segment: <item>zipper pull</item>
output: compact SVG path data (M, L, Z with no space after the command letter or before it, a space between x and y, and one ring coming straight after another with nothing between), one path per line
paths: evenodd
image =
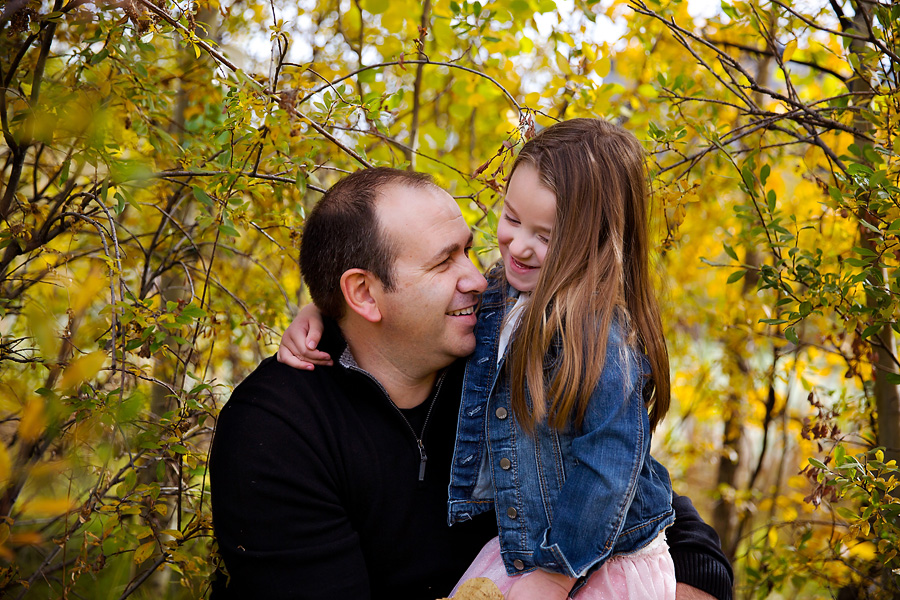
M419 475L418 480L420 484L424 482L426 464L427 462L427 457L425 452L424 445L421 439L417 439L418 449L419 447L420 458Z

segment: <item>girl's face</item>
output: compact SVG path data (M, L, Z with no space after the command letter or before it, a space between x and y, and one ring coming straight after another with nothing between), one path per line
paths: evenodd
M537 170L531 164L523 162L516 168L507 188L507 192L497 232L499 247L504 264L506 277L511 286L522 292L530 292L534 290L546 255L556 215L556 195L542 183Z

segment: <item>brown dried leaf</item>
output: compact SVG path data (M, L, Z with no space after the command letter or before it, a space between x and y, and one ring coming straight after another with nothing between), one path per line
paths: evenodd
M490 579L483 577L466 580L459 588L453 598L453 600L504 600L504 596L495 584ZM440 600L450 600L448 597Z

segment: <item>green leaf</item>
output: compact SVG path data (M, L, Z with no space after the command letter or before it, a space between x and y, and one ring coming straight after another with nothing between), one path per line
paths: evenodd
M192 191L195 198L196 199L203 204L209 207L213 207L214 203L213 201L204 190L199 187L195 185L196 186L192 186Z
M71 161L70 159L66 159L62 165L60 170L59 181L60 184L64 184L68 180Z
M240 237L239 232L232 226L226 224L218 225L218 229L222 234L235 237Z
M844 447L838 444L835 449L835 463L839 465L843 463L845 457L846 451Z
M95 65L107 58L109 55L109 51L107 48L103 48L100 52L97 53L92 56L89 62L90 65Z
M862 339L867 339L876 333L881 329L881 325L872 325L865 328L862 333L861 336Z
M829 194L834 201L839 204L843 202L843 197L841 193L837 188L833 186L829 186Z
M203 309L193 304L189 304L182 310L182 314L188 316L192 318L201 318L206 316L208 314Z
M807 459L810 465L811 465L816 468L824 470L828 470L828 468L824 463L817 459L811 457Z
M742 269L734 272L729 276L726 282L727 284L731 284L736 282L743 278L747 271Z
M799 346L800 342L798 337L795 331L794 327L787 327L784 331L785 338L793 344Z
M840 506L835 507L835 511L839 516L848 521L854 522L860 519L860 515L857 513L845 507Z
M741 170L743 181L746 187L747 193L754 197L757 196L756 185L756 181L754 176L749 166L745 165Z
M731 246L727 244L723 244L726 254L734 260L737 261L739 260L737 255L735 251Z

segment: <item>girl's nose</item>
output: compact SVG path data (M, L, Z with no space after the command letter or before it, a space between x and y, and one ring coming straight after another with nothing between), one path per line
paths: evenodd
M526 240L524 240L521 236L517 236L510 244L510 249L513 254L520 258L527 258L530 254L531 249Z

